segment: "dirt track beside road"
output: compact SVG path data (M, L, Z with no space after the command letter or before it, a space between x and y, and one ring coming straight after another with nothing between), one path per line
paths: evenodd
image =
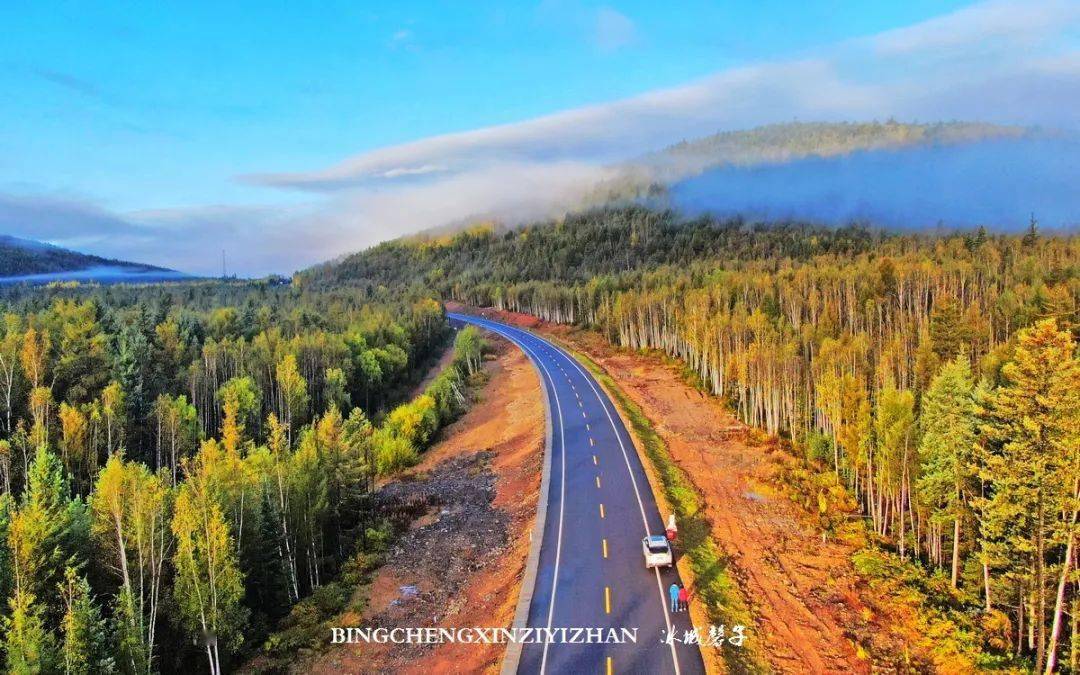
M495 358L484 363L489 378L471 409L443 431L441 438L414 468L381 487L399 500L424 500L432 506L396 544L386 563L376 574L360 625L375 627L510 627L528 551L539 489L544 441L543 398L539 380L526 356L500 337L485 335L495 349ZM504 646L447 644L435 646L342 645L330 648L306 673L498 673Z

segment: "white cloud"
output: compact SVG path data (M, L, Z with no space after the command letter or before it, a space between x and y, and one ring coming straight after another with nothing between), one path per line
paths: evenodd
M1014 44L1040 39L1048 33L1080 19L1080 4L1072 0L1044 0L1032 2L1017 2L1013 0L992 0L957 10L951 13L908 27L887 31L870 39L871 45L882 55L896 56L931 50L947 50L1002 40Z
M1031 2L993 0L906 28L843 43L808 58L763 63L722 71L698 81L604 104L573 109L521 122L432 137L362 153L313 172L270 173L243 177L249 183L314 193L310 205L281 209L246 206L116 215L87 204L76 204L92 225L82 230L122 231L107 243L109 254L199 272L213 273L220 248L226 248L240 273L285 272L402 234L473 217L492 216L508 220L544 217L569 207L580 194L611 174L610 165L677 141L714 132L793 120L864 120L889 118L929 121L959 119L1078 128L1075 109L1080 97L1080 55L1075 40L1080 21L1077 3L1058 0ZM630 36L624 24L607 37L611 46ZM51 222L78 222L53 214ZM609 16L610 27L618 28L619 20Z

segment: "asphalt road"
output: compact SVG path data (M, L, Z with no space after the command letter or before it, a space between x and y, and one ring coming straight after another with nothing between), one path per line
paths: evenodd
M676 569L649 570L643 565L642 538L647 534L663 534L665 521L659 512L636 451L615 407L592 376L563 350L525 330L470 315L449 314L453 324L472 323L510 339L522 349L540 372L551 413L552 437L548 505L535 588L528 614L529 628L638 628L636 644L577 644L525 645L519 665L519 673L704 673L703 663L697 646L663 641L672 629L681 637L691 626L686 612L669 612L668 587L679 579Z

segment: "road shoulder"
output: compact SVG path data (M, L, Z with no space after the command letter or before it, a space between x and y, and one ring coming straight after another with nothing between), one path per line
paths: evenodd
M388 562L374 574L366 607L355 623L372 627L508 627L512 624L528 555L530 533L535 521L545 437L543 391L534 368L520 350L501 338L489 336L497 355L484 364L489 379L480 389L477 402L458 420L447 427L418 465L389 482L381 489L402 490L401 498L431 500L432 508L416 522L388 556ZM354 644L333 646L303 673L380 672L429 674L435 672L498 673L505 645L447 644L429 647Z

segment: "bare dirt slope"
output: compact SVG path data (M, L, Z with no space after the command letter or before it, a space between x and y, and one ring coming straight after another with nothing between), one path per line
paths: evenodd
M539 490L544 439L543 402L539 380L523 353L500 338L487 336L496 349L496 358L484 364L490 377L472 408L443 432L442 439L425 454L420 464L381 489L401 492L404 499L422 498L436 504L428 514L418 520L390 554L388 563L377 572L360 625L376 627L494 627L511 625L526 558ZM328 673L497 673L504 652L501 645L445 645L435 647L358 645L334 646L303 672Z
M780 460L775 446L753 442L750 429L738 421L719 401L692 388L662 356L614 349L596 333L543 323L530 316L498 312L498 317L548 333L591 357L607 371L653 422L676 462L685 470L703 497L716 540L729 557L741 589L758 622L752 635L774 671L795 673L870 672L870 663L858 655L849 627L864 624L867 611L859 595L859 580L851 565L852 546L836 541L824 542L806 523L801 509L768 487Z

